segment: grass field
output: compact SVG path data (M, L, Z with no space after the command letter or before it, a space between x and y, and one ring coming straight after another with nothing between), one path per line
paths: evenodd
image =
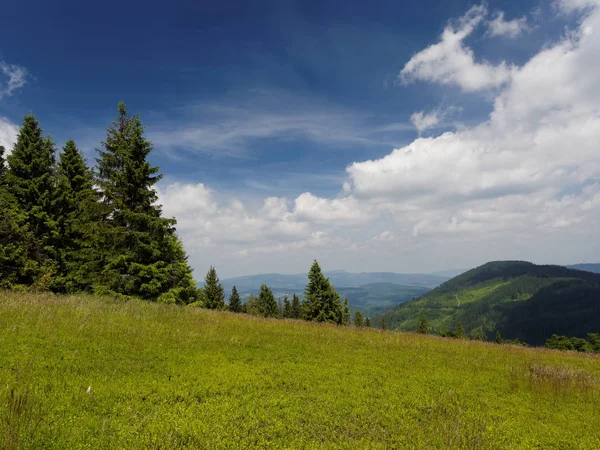
M266 319L200 309L103 298L0 293L0 441L4 448L251 448L482 448L598 449L600 444L600 357L596 356L455 340L402 333Z

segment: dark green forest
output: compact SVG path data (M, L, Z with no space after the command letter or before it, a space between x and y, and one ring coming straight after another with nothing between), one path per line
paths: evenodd
M452 336L459 324L463 327L466 334L475 339L495 340L498 333L505 340L516 340L534 345L541 345L554 334L583 338L589 333L597 332L600 324L600 275L559 266L541 265L518 261L501 261L488 263L449 280L437 288L382 315L389 328L404 330L417 330L421 314L425 316L434 333Z

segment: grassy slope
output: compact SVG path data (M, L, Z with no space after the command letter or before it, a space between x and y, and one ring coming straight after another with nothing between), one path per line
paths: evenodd
M600 419L600 358L594 356L445 339L411 334L264 319L191 308L83 297L53 297L48 295L0 294L0 439L6 449L19 443L22 448L245 448L253 446L276 448L600 448L597 424Z
M418 298L383 314L389 326L402 330L415 330L420 313L424 312L433 328L437 331L455 327L460 320L468 331L480 328L493 338L495 331L500 331L505 338L519 338L533 344L540 345L554 333L583 336L588 332L596 332L600 315L600 275L554 266L540 266L518 261L502 261L489 263L469 271L447 282Z

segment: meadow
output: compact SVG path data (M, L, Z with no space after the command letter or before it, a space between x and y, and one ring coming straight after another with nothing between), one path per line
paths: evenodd
M595 355L449 339L406 333L263 318L196 308L98 297L0 292L0 441L4 449L125 448L359 448L600 449L600 358Z

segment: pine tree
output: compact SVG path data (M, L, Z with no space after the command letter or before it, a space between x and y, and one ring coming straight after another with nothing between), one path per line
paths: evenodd
M300 303L299 298L296 294L293 294L293 296L291 306L291 316L289 317L296 319L300 319L302 315L302 311Z
M89 212L96 206L98 195L93 186L93 173L87 166L85 160L71 138L63 148L58 165L58 180L56 191L55 209L57 213L58 241L56 246L57 274L52 287L59 292L72 292L84 290L90 287L91 282L80 269L84 260L84 254L89 247L91 240L90 235L93 231L92 217Z
M496 331L495 343L496 342L498 344L502 344L504 343L504 339L501 336L500 332L498 331Z
M204 293L205 295L205 307L209 309L224 309L224 288L220 283L215 268L211 266L205 277Z
M424 313L422 312L421 312L419 320L419 324L416 330L417 333L426 334L430 333L429 332L429 327L427 319Z
M385 320L386 319L382 316L380 320L380 329L385 330L387 330L387 326Z
M342 319L342 324L345 325L349 325L351 321L351 315L350 308L348 304L348 298L346 297L343 304Z
M258 299L253 296L251 293L247 301L244 306L245 311L247 314L256 315L261 315L261 313L258 302Z
M371 321L369 317L366 317L365 322L365 326L367 327L371 327Z
M455 337L461 339L466 339L467 337L463 324L459 321L456 327L455 332Z
M329 281L323 274L316 259L311 267L308 275L309 281L305 289L304 318L308 320L322 322L329 322L338 324L342 324L344 319L344 308L339 295L331 285Z
M5 187L4 206L8 208L5 216L11 224L6 223L6 230L10 230L13 239L24 239L18 242L12 241L15 253L11 275L13 281L10 285L34 285L40 288L49 288L55 268L55 247L57 236L56 213L53 208L54 200L55 172L54 168L55 158L55 149L50 137L42 137L42 130L33 115L25 117L12 153L7 158L8 167L4 175ZM11 256L5 254L10 260Z
M360 311L356 311L355 313L354 320L354 325L357 327L363 327L364 325L362 314L361 315Z
M175 233L175 219L161 218L161 207L157 205L157 194L154 186L162 177L147 159L153 148L151 143L143 137L144 128L138 115L128 116L124 103L118 105L118 117L107 130L107 138L102 142L103 150L99 150L97 180L101 193L102 216L101 227L96 234L98 238L93 247L98 251L87 260L97 267L89 272L101 274L93 286L96 292L138 297L169 303L190 303L195 300L197 292L183 247Z
M5 147L1 145L0 146L0 189L4 188L5 178L6 168L4 154L5 156Z
M279 317L279 312L278 307L271 289L266 286L268 285L262 284L260 290L259 296L257 300L258 305L258 309L260 313L263 317Z
M292 316L292 306L287 295L285 297L284 295L283 305L283 309L282 316L285 318L291 318Z
M228 307L229 311L234 312L241 312L242 310L242 305L241 300L235 285L232 288L231 297L230 295Z

